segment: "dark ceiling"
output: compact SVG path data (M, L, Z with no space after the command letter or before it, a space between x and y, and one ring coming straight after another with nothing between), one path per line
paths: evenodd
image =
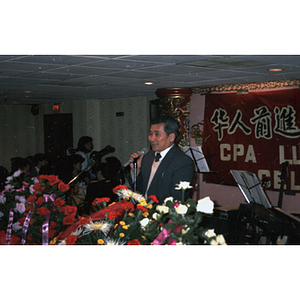
M77 100L126 98L130 97L151 96L155 97L155 90L162 88L180 88L189 87L193 88L218 85L296 79L300 79L300 55L173 55L44 55L1 55L0 60L0 105L23 104L61 103ZM268 69L281 68L282 72L273 72ZM152 85L145 85L144 82L152 82Z

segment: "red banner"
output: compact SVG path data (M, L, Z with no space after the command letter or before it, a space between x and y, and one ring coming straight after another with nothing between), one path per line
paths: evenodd
M231 169L251 171L257 175L259 179L268 178L271 184L270 190L279 190L283 166L288 164L285 182L285 190L300 191L300 92L298 88L263 92L249 92L248 94L224 93L207 94L205 102L205 106L202 148L212 173L205 176L207 182L237 186L230 172Z

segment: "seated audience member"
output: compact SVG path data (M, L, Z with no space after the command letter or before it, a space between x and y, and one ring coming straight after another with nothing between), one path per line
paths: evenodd
M118 196L113 193L113 188L119 185L124 183L124 179L122 175L120 175L121 163L116 157L107 157L105 163L99 163L94 165L93 170L97 176L96 180L92 181L87 188L87 191L85 201L85 212L87 213L90 211L91 205L95 198L107 197L111 199L109 203L111 203L117 200Z
M83 136L79 139L76 150L76 154L77 154L81 155L84 159L83 163L82 164L82 169L85 170L90 164L90 159L88 154L93 150L93 140L91 137L87 136Z
M36 153L38 154L35 154L32 160L33 164L33 168L32 168L30 176L32 177L36 177L41 174L40 173L41 168L47 166L48 164L48 160L45 154L41 153ZM44 173L45 175L45 170Z
M73 154L75 155L70 156L70 162L69 171L63 179L64 182L69 184L70 186L69 194L68 195L71 202L71 204L75 205L79 207L83 206L86 193L86 189L90 179L89 178L89 173L85 171L83 173L82 170L82 164L84 160L83 157L77 154Z
M11 171L10 175L15 174L13 173L19 170L23 172L21 173L24 173L24 176L30 176L30 163L27 159L19 157L13 157L15 158L11 158Z
M4 190L6 179L9 175L9 173L7 169L5 167L1 166L0 167L0 192Z

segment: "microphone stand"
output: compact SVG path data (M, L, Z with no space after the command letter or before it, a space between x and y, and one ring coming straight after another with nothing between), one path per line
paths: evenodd
M137 188L137 159L139 158L135 158L133 163L134 169L134 192L136 192Z

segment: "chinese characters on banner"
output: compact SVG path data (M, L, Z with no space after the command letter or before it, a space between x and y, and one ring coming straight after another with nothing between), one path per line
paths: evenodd
M280 190L280 178L284 161L289 163L284 189L299 192L300 188L300 92L298 88L261 92L252 92L240 95L233 93L208 94L205 101L205 105L202 149L212 173L205 175L206 182L237 186L230 172L231 169L251 171L257 175L260 180L266 177L271 181L271 190Z

